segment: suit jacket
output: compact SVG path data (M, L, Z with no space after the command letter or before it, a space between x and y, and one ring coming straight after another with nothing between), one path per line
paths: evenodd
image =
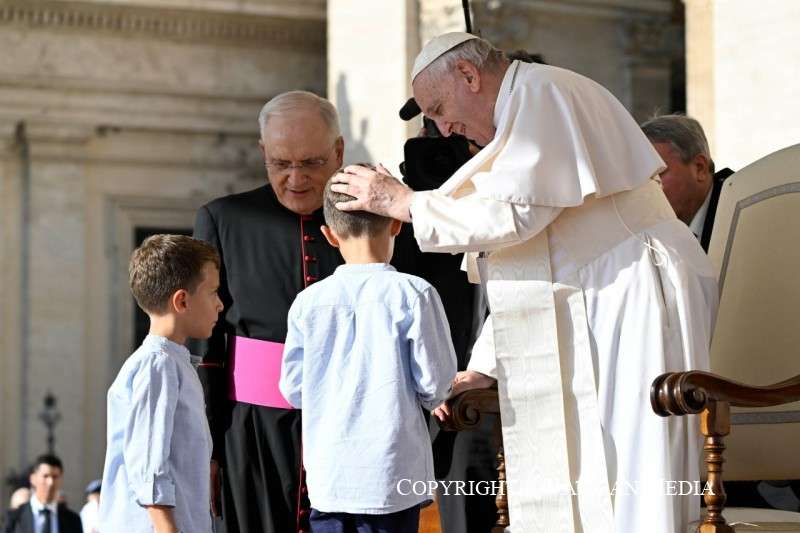
M713 227L719 199L723 183L734 171L728 168L724 168L714 174L711 195L704 223L700 241L703 250L707 252Z
M9 512L4 529L4 533L34 533L34 527L33 516L30 504L28 503L13 511ZM59 533L82 533L82 523L79 515L63 505L58 505L58 529Z

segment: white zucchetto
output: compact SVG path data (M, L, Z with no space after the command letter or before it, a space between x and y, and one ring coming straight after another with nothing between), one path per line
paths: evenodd
M477 36L463 32L450 32L438 36L428 41L417 56L415 60L411 76L412 81L420 73L438 58L445 53L455 47L469 40L478 38Z

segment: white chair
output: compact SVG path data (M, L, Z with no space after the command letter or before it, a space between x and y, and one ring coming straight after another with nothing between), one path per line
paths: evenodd
M719 273L720 305L711 352L711 369L713 373L689 372L666 374L654 380L651 398L654 410L664 416L700 413L701 432L705 435L705 463L715 495L706 496L707 513L699 527L701 533L740 531L800 531L800 514L766 510L724 509L725 497L722 487L723 465L725 480L769 480L800 479L800 307L800 144L771 154L730 176L723 185L708 254ZM761 387L747 386L742 383L775 384Z

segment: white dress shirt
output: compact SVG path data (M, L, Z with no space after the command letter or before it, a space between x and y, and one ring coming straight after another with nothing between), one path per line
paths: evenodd
M710 202L711 194L713 189L710 189L706 197L704 202L695 214L689 226L690 229L695 236L699 239L701 239Z
M58 505L56 501L46 504L41 503L33 492L30 500L30 504L33 515L34 533L59 533L58 514ZM51 513L51 531L44 531L45 519L45 515L42 511L46 509Z
M91 500L84 505L80 513L81 520L84 533L97 533L99 524L98 522L99 516L99 501Z

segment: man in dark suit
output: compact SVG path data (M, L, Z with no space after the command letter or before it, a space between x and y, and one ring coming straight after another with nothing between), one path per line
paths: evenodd
M63 480L63 465L59 458L53 455L41 455L34 463L30 477L30 481L33 491L30 501L9 514L4 533L82 533L82 524L78 514L70 510L65 505L57 503Z
M666 164L667 168L660 174L664 192L680 220L686 223L699 240L702 247L707 251L713 226L717 205L723 181L734 172L727 168L715 172L715 166L710 154L705 134L701 126L695 119L682 115L673 114L656 117L642 124L642 129Z

